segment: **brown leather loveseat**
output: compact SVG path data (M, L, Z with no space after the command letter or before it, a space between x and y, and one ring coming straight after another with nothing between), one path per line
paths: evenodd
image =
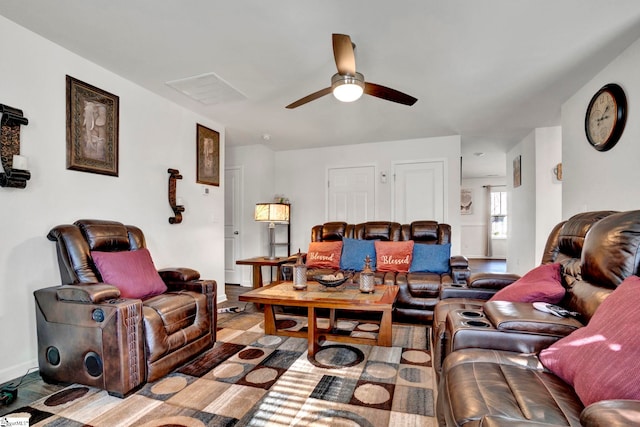
M146 251L145 237L139 228L113 221L95 220L80 220L71 225L58 225L46 236L56 244L62 285L35 290L38 343L38 357L40 373L44 380L49 382L78 383L101 388L116 396L125 396L146 382L150 382L162 377L214 344L216 336L216 281L199 279L199 272L186 268L163 269L157 272L150 262L157 284L163 288L146 298L123 298L119 288L104 281L96 264L99 256L138 256ZM125 268L125 275L131 270Z
M575 318L565 319L535 310L530 303L497 301L484 303L457 301L465 305L461 309L449 304L446 322L448 338L465 348L457 348L445 357L438 385L437 415L440 426L622 426L640 424L640 400L611 397L593 398L589 395L619 396L623 389L626 396L638 396L637 331L632 329L640 298L640 280L636 277L640 272L640 211L614 212L606 211L578 214L559 226L551 236L558 243L551 261L561 265L561 284L566 291L559 305L577 313ZM590 386L589 379L598 376L606 379ZM614 360L622 356L631 358L629 364ZM618 318L630 319L625 321L624 328L615 324ZM615 377L617 382L603 384ZM630 338L626 341L620 338L623 334ZM585 338L582 333L593 334Z
M433 314L433 308L439 300L442 286L456 282L465 282L469 275L468 260L462 256L451 256L449 263L450 268L447 273L441 274L422 272L407 273L379 272L375 273L377 283L382 284L396 285L400 287L394 310L394 320L403 321L419 323L431 323ZM383 221L373 221L356 224L348 224L344 222L330 222L312 227L311 241L316 242L341 240L347 238L364 240L403 241L413 240L417 244L446 244L451 242L451 230L450 225L427 220L423 220L405 224ZM331 272L330 270L315 269L308 272L310 277ZM354 280L358 280L357 273Z

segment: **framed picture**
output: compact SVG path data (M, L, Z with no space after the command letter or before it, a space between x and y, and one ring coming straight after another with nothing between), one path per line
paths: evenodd
M67 75L66 80L66 90L67 140L67 169L114 176L118 176L118 165L119 107L119 97Z
M197 123L197 178L195 182L210 185L219 186L220 182L219 161L220 152L219 143L219 133Z
M515 188L520 186L521 184L521 155L518 155L513 161L513 187Z
M463 215L469 215L473 214L473 194L472 189L465 189L461 189L460 212Z

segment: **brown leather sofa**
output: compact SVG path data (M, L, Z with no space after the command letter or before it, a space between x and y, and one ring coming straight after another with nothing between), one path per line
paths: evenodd
M144 384L161 378L214 344L216 336L216 281L199 279L199 272L187 268L159 269L160 276L169 289L164 293L144 299L121 298L117 287L103 282L90 251L108 252L137 250L146 247L144 235L139 228L113 221L95 220L80 220L71 225L60 225L53 228L47 236L56 246L62 285L35 290L39 367L42 378L47 382L78 383L101 388L116 396L124 396Z
M378 284L398 285L400 287L394 310L394 320L419 323L432 323L433 309L440 299L441 289L444 285L449 285L455 282L465 282L469 276L468 260L462 256L452 256L449 263L450 271L444 274L424 273L409 273L375 272L375 279ZM412 240L417 244L445 244L451 242L451 229L449 225L427 220L403 224L395 222L373 221L356 224L348 224L344 222L330 222L312 227L311 242L342 240L345 237L354 239L392 241L405 241ZM310 269L308 273L309 279L318 274L326 274L332 271L324 269ZM359 275L355 274L354 281L358 280Z
M462 323L450 322L450 318L456 319L462 314L449 304L446 323L453 327L447 333L455 333L456 348L459 342L466 348L456 350L447 355L443 363L438 388L437 416L440 426L619 426L636 424L640 418L640 401L624 400L612 400L596 402L585 408L572 387L543 366L537 356L540 350L571 331L550 325L564 325L563 320L550 314L532 311L531 304L498 302L493 307L491 302L471 308L467 305L463 309L480 314L479 318L490 326L469 329L467 335L458 336L456 328L463 327ZM549 241L557 241L557 249L549 248L552 260L562 265L562 284L567 291L560 305L580 314L572 321L587 324L601 303L625 278L639 273L640 259L640 210L615 213L609 211L579 214L569 219L555 231Z

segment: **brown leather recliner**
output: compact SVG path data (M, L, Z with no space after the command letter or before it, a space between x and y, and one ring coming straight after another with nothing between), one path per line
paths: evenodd
M186 268L159 269L159 273L168 288L166 292L143 300L121 298L120 290L112 285L104 283L92 259L91 251L113 252L118 251L134 251L145 247L145 237L139 228L113 221L95 220L80 220L71 225L60 225L53 228L47 237L56 243L62 285L35 291L38 343L38 356L40 375L47 382L78 383L105 389L112 395L125 396L146 382L150 382L162 377L214 344L216 336L216 282L212 280L199 280L199 272Z

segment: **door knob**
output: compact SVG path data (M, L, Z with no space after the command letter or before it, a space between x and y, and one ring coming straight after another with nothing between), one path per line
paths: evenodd
M238 231L233 231L235 232L232 234L237 235L240 233Z

